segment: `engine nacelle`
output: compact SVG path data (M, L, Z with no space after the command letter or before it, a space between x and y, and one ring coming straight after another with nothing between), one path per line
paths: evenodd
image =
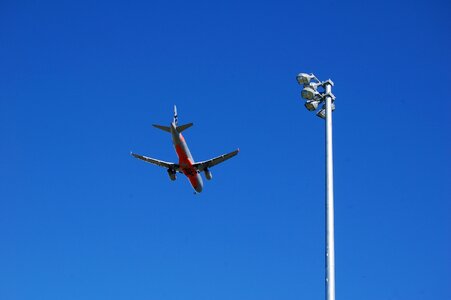
M176 179L176 171L172 169L168 169L167 171L170 179L173 181L177 180Z
M207 180L211 180L212 178L212 174L211 172L207 167L204 171L205 176Z

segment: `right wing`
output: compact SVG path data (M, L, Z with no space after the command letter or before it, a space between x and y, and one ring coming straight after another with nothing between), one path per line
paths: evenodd
M236 150L227 154L222 155L209 160L196 163L193 164L194 167L200 172L201 172L207 168L213 167L214 166L220 163L225 161L225 160L229 159L238 154L239 150L239 149Z
M179 165L174 163L167 162L155 159L137 154L133 153L131 153L132 156L136 158L144 161L158 166L167 168L168 169L172 169L180 172Z

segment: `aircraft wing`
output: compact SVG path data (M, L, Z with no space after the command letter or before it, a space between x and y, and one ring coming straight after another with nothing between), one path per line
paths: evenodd
M204 161L195 163L192 165L200 172L206 169L214 166L229 159L238 154L239 150L239 149L236 150L227 154L222 155L209 160Z
M180 171L179 169L179 165L177 164L163 161L148 157L133 153L131 153L132 156L136 158L144 161L158 166L163 167L170 169L177 170L175 171Z

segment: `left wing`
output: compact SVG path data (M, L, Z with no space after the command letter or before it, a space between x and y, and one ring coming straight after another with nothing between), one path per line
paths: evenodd
M170 169L172 169L176 171L180 171L179 169L179 165L177 164L163 161L148 157L133 153L131 153L132 156L139 159L144 161L158 166L163 167Z
M196 163L193 164L193 165L199 173L200 172L201 172L207 168L208 168L212 167L233 157L238 154L239 150L239 149L236 150L227 154L222 155L209 160Z

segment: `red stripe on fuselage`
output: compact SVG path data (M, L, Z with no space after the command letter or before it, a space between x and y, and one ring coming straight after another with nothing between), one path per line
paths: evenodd
M193 188L197 190L200 184L198 178L197 170L193 167L193 161L189 158L187 153L186 153L185 149L188 149L184 138L181 133L180 135L180 139L181 143L176 145L175 144L175 148L178 158L179 156L179 164L182 171L188 178Z

